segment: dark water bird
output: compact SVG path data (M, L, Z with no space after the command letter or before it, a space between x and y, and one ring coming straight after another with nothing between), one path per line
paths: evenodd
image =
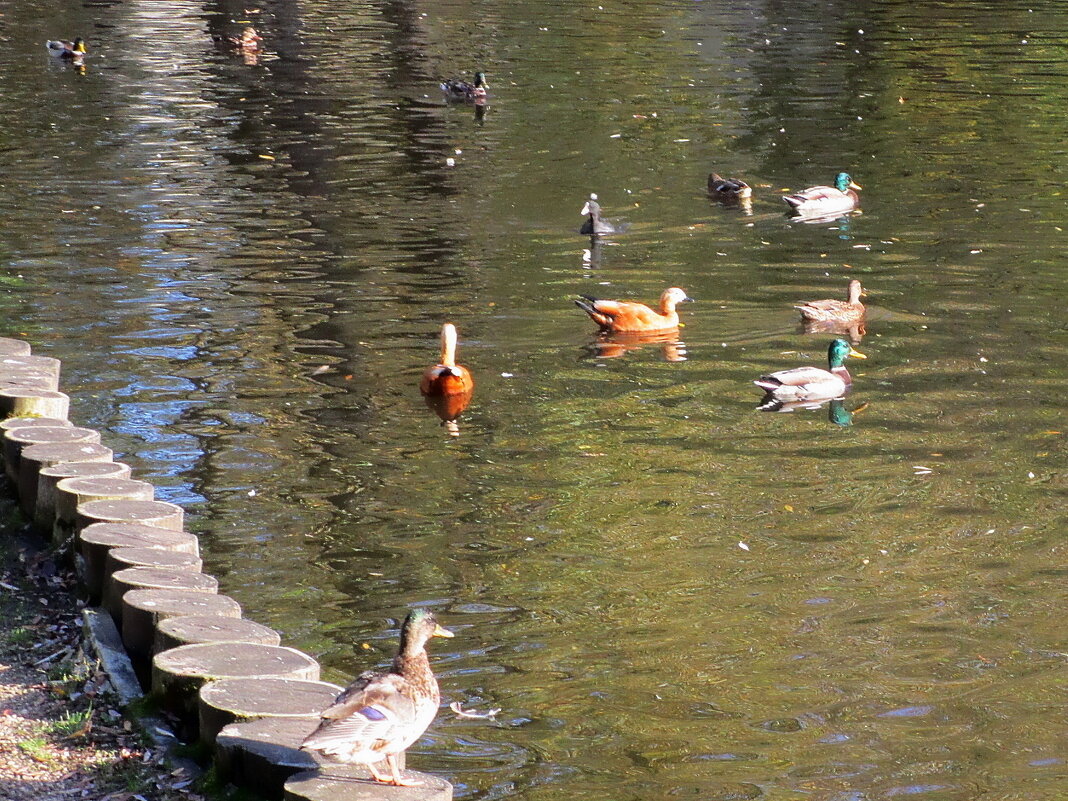
M456 364L455 357L457 342L457 329L450 323L444 323L441 332L441 354L439 363L426 369L421 379L420 390L426 396L444 396L469 394L473 391L474 383L472 376L466 367Z
M643 304L629 301L619 301L598 299L588 295L582 295L574 302L593 319L603 331L611 333L652 333L670 331L679 327L679 316L675 308L678 303L692 301L680 287L670 287L663 292L660 298L660 311L658 312Z
M82 64L87 53L87 49L83 37L77 37L74 41L58 40L47 40L46 47L52 56L63 61L77 65Z
M786 401L811 401L828 400L841 397L852 384L852 379L844 364L846 358L850 356L863 359L868 357L854 349L844 339L834 339L828 347L828 370L807 366L784 370L761 376L754 384L764 389L767 394L765 401L773 400Z
M453 637L452 633L439 625L431 611L416 609L407 616L401 630L400 648L389 670L384 672L366 671L336 698L333 704L321 713L319 726L303 740L301 748L334 756L343 761L367 765L375 781L400 786L419 786L420 782L402 779L395 757L417 741L433 720L440 705L439 689L424 647L431 637ZM385 759L391 776L383 776L374 766Z
M595 237L615 233L616 229L612 224L601 218L601 209L597 201L598 197L594 192L589 197L579 214L589 217L580 229L579 233Z
M457 79L447 79L440 83L441 89L450 100L465 101L480 101L486 98L489 87L484 72L479 71L475 73L473 82Z
M707 187L709 195L722 202L732 202L751 197L752 189L747 183L738 179L723 178L717 173L713 172L709 174Z
M847 293L847 300L827 299L809 301L794 307L798 309L803 320L814 322L836 322L846 324L853 323L863 319L865 315L865 308L860 299L865 293L860 281L856 279L851 279L848 284Z
M851 180L849 173L840 172L836 177L834 186L813 186L796 193L784 196L783 200L798 214L816 217L830 216L853 210L860 202L855 190L863 188Z

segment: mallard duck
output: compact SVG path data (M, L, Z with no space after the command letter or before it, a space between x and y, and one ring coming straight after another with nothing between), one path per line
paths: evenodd
M724 202L729 202L751 197L752 189L746 182L736 179L724 179L717 173L713 172L708 175L708 193L715 198Z
M87 50L85 43L82 37L77 37L74 41L58 40L50 40L46 41L46 47L51 55L61 60L77 64L81 64L84 60Z
M441 357L439 363L426 369L421 380L420 389L424 395L433 396L462 395L472 393L475 382L467 368L456 364L455 357L457 342L457 329L450 323L444 323L441 332Z
M660 297L660 313L643 304L629 301L602 300L588 295L582 295L574 302L594 320L604 332L617 333L651 333L668 331L679 328L679 316L675 308L678 303L692 301L681 288L672 287L665 290Z
M395 757L415 742L433 721L440 704L439 688L430 666L424 646L431 637L454 637L453 633L441 627L431 612L418 608L408 615L402 627L399 650L388 672L366 671L338 696L332 705L321 713L319 726L303 740L300 748L319 751L347 762L365 764L376 781L399 786L418 786L420 782L402 779ZM387 763L391 777L381 775L374 765L384 759Z
M447 79L440 83L441 90L452 100L473 100L478 101L487 97L487 91L489 87L483 72L479 71L475 73L473 82L456 79Z
M849 173L841 172L836 177L834 186L814 186L793 194L784 196L783 200L797 213L809 216L818 216L831 215L852 210L859 204L859 198L855 191L863 188L851 180Z
M853 381L844 363L847 356L864 359L865 355L855 350L844 339L835 339L830 344L828 350L828 370L810 366L795 368L776 372L763 376L753 382L775 400L788 401L825 400L841 397Z
M582 208L580 214L588 217L578 233L594 237L615 233L616 229L612 224L601 218L601 209L597 201L598 197L595 193L591 193L589 199Z
M803 320L813 322L835 322L847 324L862 320L865 315L865 308L860 299L864 293L860 280L852 279L848 282L847 300L828 299L809 301L794 307L799 310Z

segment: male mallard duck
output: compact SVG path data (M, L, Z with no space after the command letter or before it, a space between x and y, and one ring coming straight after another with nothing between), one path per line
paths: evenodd
M588 217L578 233L595 237L615 233L616 229L613 225L601 218L601 210L595 193L591 193L590 197L581 210L580 214Z
M475 73L474 81L470 82L458 79L450 79L442 81L440 85L443 92L452 100L482 100L486 98L488 87L484 73L480 71Z
M848 283L847 300L828 299L809 301L795 307L800 311L801 316L805 321L816 322L829 322L852 323L863 319L865 315L865 308L860 299L864 293L860 280L852 279Z
M809 366L790 369L776 372L762 376L753 383L766 391L773 399L785 401L826 400L841 397L852 382L851 376L843 364L847 356L865 359L865 355L855 350L844 339L835 339L830 344L828 350L828 362L829 370Z
M73 42L64 40L50 40L46 41L46 47L51 55L62 60L76 64L81 64L84 60L87 50L85 43L82 37L77 37Z
M420 389L424 395L435 396L461 395L472 393L474 386L473 378L467 368L456 364L455 357L457 342L457 332L455 326L446 322L441 329L441 358L439 363L426 369L421 380Z
M418 739L433 721L440 704L439 688L428 661L424 645L432 636L453 637L453 633L438 625L432 613L418 608L408 615L402 627L399 650L388 672L366 671L336 698L333 704L321 713L319 726L300 744L302 749L316 750L348 762L365 764L376 781L401 786L416 786L421 783L402 780L395 758ZM385 777L373 766L385 758L392 777Z
M723 179L718 173L713 172L708 175L708 194L721 201L728 202L751 197L752 189L746 182L736 179Z
M794 194L787 195L782 198L795 212L809 216L818 216L831 215L852 210L859 204L859 198L855 191L863 188L851 180L849 173L841 172L836 177L834 186L818 186L810 187Z
M604 332L617 333L653 333L673 330L679 328L679 316L676 310L676 305L681 302L692 301L681 288L672 287L665 290L660 297L660 313L638 302L603 300L586 295L580 295L581 299L574 302L593 319Z

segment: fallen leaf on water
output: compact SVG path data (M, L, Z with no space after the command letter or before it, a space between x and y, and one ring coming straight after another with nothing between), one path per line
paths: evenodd
M784 509L789 512L793 512L795 508L791 505L787 504L785 506L784 504Z
M738 544L738 547L746 551L750 551L750 547L744 542L740 541Z
M266 154L258 154L259 159L270 160L277 160L274 156Z

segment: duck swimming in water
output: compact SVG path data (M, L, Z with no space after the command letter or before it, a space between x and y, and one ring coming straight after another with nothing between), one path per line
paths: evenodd
M455 356L457 341L457 330L452 323L444 323L441 332L441 355L439 363L426 369L420 382L420 391L426 396L445 396L471 394L475 382L467 368L456 363Z
M692 301L681 288L672 287L665 290L660 297L660 311L658 312L639 302L604 300L583 294L574 302L596 322L602 331L610 333L652 333L670 331L679 327L679 316L675 308L678 303Z
M74 41L58 40L47 40L46 47L52 56L66 62L72 63L78 65L83 63L87 50L83 37L77 37Z
M849 280L847 292L847 300L828 299L809 301L794 307L798 309L803 320L810 322L834 322L848 324L864 319L866 309L860 299L864 292L860 281L856 279Z
M450 100L465 101L476 101L485 100L489 86L486 81L484 72L479 71L475 73L473 82L457 79L444 80L440 84L441 89Z
M852 378L843 363L848 356L864 359L868 357L854 349L844 339L835 339L830 344L828 350L828 370L810 366L801 367L774 372L761 377L753 383L764 389L768 396L765 400L796 401L827 400L841 397L852 384Z
M431 612L417 608L407 616L402 627L399 650L387 672L366 671L336 698L333 704L321 713L319 726L303 740L300 749L320 751L346 762L365 764L376 781L397 786L418 786L421 782L403 779L395 758L417 740L433 721L440 705L440 692L425 650L426 642L433 637L454 637L453 633L441 627ZM383 776L374 766L382 760L386 761L391 776Z
M580 229L579 233L593 237L601 236L617 232L615 227L601 217L601 209L597 201L598 197L595 193L591 193L589 199L582 208L580 214L589 217Z
M851 180L849 173L840 172L836 177L834 186L813 186L793 194L786 195L782 198L796 213L810 217L829 216L853 210L859 203L859 198L855 190L863 188Z
M707 188L710 196L723 202L733 202L741 199L750 198L752 194L752 189L747 183L738 179L723 178L717 173L713 172L709 174Z

